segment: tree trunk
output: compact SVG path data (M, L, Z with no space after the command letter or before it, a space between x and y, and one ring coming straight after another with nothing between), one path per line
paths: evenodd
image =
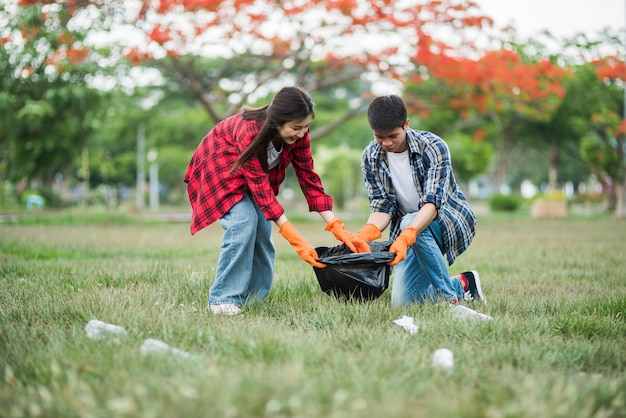
M497 146L497 152L495 172L494 178L495 182L494 187L496 193L501 193L503 190L506 183L507 172L510 165L511 152L512 146L512 141L509 134L506 129L502 129L502 136Z
M626 181L624 182L615 182L614 187L616 200L615 215L617 217L625 217L626 215L625 210L625 206L626 202L624 202L626 197L624 191L626 187Z
M554 143L551 146L551 152L549 168L549 188L553 191L557 189L558 167L560 163L559 154L559 148L558 144Z
M621 136L618 140L618 151L623 165L622 166L621 179L615 179L614 183L616 198L615 216L619 217L626 217L626 192L625 194L626 186L626 136ZM626 89L625 91L625 99L626 97ZM626 117L626 109L625 111L625 119Z

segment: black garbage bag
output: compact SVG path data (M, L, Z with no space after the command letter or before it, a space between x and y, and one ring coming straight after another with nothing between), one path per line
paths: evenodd
M344 244L333 247L316 247L320 262L326 264L325 268L313 267L321 289L326 293L335 297L363 301L377 299L388 287L391 268L387 263L394 259L395 254L387 251L392 244L390 241L370 243L371 253L354 253Z

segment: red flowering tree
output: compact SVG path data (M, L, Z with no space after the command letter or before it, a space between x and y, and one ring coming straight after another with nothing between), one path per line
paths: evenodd
M99 108L90 105L97 90L92 88L122 84L124 66L118 60L123 56L128 63L144 70L151 68L157 71L139 73L151 79L138 82L162 83L163 88L178 89L195 98L215 122L236 112L242 104L265 100L273 91L286 84L300 84L312 92L343 101L345 111L334 120L326 123L314 134L319 136L362 111L372 83L379 79L397 80L408 67L406 57L414 52L419 34L446 29L445 39L462 39L467 29L490 23L489 19L478 16L478 11L472 2L430 1L422 5L396 1L350 0L317 1L203 0L11 0L0 5L0 36L3 76L2 124L4 129L0 153L4 168L0 176L13 179L41 177L48 183L59 170L66 173L71 162L77 159L90 133L89 113Z
M411 57L414 65L421 70L410 75L406 82L407 90L412 93L409 100L414 112L424 118L432 117L432 112L453 112L454 123L450 125L452 130L461 128L474 133L474 140L479 143L490 139L495 143L497 150L495 185L498 189L506 182L507 169L513 157L511 150L519 140L519 128L529 122L540 122L549 120L562 102L565 95L563 84L569 72L546 58L530 57L524 53L524 45L503 43L493 50L475 50L463 54L422 33L416 55ZM541 138L540 142L546 142L547 138Z
M176 89L196 99L215 122L238 111L243 103L263 102L283 84L298 84L317 94L343 102L344 112L322 126L313 135L319 136L363 111L364 99L370 98L372 84L379 80L401 80L412 68L409 58L415 54L422 34L458 47L470 44L477 29L491 23L471 1L433 0L422 3L387 0L279 1L243 0L212 1L208 0L13 0L0 6L6 21L13 21L12 16L25 16L25 26L7 25L0 33L5 53L9 50L10 81L88 80L100 86L121 83L124 68L117 59L124 57L127 63L142 69L139 82L161 84L161 88ZM37 53L27 53L24 44L31 45ZM57 34L54 38L43 34L52 31ZM40 144L54 144L47 139ZM78 69L91 69L81 73Z
M226 1L192 0L144 0L135 10L135 19L131 24L144 40L125 47L125 54L134 65L155 65L167 80L191 93L205 108L213 120L217 121L238 111L242 104L266 96L282 84L298 84L310 91L328 93L340 89L354 93L352 110L348 109L340 118L324 127L326 131L360 112L358 100L370 94L370 84L378 79L400 80L402 74L410 69L408 58L420 47L418 40L423 33L446 32L439 37L452 40L459 45L468 42L466 32L492 22L481 14L472 1L445 1L433 0L418 4L391 0L275 1L236 0Z
M595 59L590 64L595 67L597 77L603 81L603 86L606 90L603 96L603 105L592 115L593 130L586 138L584 145L583 154L600 176L607 176L615 192L615 215L619 217L626 217L626 114L623 90L626 83L626 66L623 59L616 56L608 56ZM622 109L621 114L615 111L619 108L615 102L621 99Z

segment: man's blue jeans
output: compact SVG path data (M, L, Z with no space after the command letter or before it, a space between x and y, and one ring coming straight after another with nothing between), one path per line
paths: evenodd
M209 291L209 304L213 305L230 303L240 306L247 302L259 302L267 298L273 281L275 250L272 238L272 222L267 220L258 206L247 193L241 201L234 206L220 220L220 224L225 231L222 239L215 280Z
M436 219L423 231L419 234L414 244L407 249L406 259L402 261L396 266L392 283L391 304L397 306L415 303L434 302L440 298L451 302L462 298L464 294L462 283L458 277L449 277L447 265L442 249L443 245L441 229ZM402 231L409 225L417 213L411 213L404 216L401 222Z

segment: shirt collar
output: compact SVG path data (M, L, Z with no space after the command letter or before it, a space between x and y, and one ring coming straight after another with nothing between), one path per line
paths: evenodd
M407 129L406 135L408 146L410 153L416 153L420 155L423 153L425 142L420 138L419 131L411 129Z

